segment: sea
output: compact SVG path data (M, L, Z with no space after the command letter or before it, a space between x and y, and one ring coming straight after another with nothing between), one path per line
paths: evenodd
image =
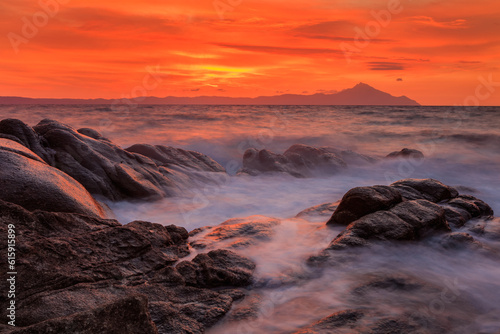
M363 274L388 271L408 274L444 288L451 281L459 294L470 296L480 312L464 312L458 304L444 303L445 309L431 312L434 317L443 317L449 312L462 312L466 324L454 329L453 333L500 332L500 240L477 237L484 244L497 252L495 257L466 253L444 253L429 245L404 245L383 247L376 252L366 252L361 259L342 270L326 269L322 275L311 277L305 274L309 270L305 264L307 258L325 248L340 230L324 229L324 221L308 221L294 217L302 210L319 204L336 202L350 189L357 186L386 185L404 178L433 178L458 189L462 193L471 194L487 202L496 213L500 212L500 107L419 106L255 106L179 105L138 105L119 109L106 105L1 105L0 118L17 118L32 126L48 117L77 128L93 128L123 148L139 143L163 145L198 151L211 157L227 169L230 176L222 182L195 189L185 195L152 203L138 202L107 203L122 224L139 219L167 225L172 224L183 226L189 231L200 227L217 225L231 218L242 218L257 215L276 218L282 221L272 241L244 250L244 254L257 262L256 287L249 294L259 296L258 318L236 322L222 322L209 333L291 333L338 310L357 307L346 292L359 282ZM350 150L378 159L374 164L353 165L335 175L300 178L278 174L254 176L237 175L245 150L250 148L267 149L276 153L281 153L294 144ZM403 148L419 149L426 158L417 160L384 159L385 155ZM377 296L390 313L399 313L389 295ZM438 294L432 296L422 295L419 302L432 311L432 303L440 298ZM416 301L400 300L402 310ZM500 225L500 219L496 218L488 223Z

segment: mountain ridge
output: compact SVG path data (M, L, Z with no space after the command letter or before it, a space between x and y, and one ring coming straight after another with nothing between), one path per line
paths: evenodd
M136 104L158 104L173 105L177 104L194 105L299 105L386 105L419 106L418 102L405 96L394 96L386 92L381 91L367 84L361 82L353 87L329 94L319 93L309 95L297 94L285 94L270 96L260 96L253 98L241 97L208 96L186 97L177 97L173 96L159 97L150 96L141 98L133 98L129 100ZM34 98L10 96L0 96L0 104L83 104L120 105L127 102L119 102L124 99L105 99L101 98L91 99L49 98Z

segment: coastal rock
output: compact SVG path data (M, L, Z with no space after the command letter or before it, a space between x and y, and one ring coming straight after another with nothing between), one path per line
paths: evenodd
M295 177L311 177L317 175L329 175L337 173L347 166L344 160L334 153L325 148L316 148L309 146L296 144L292 146L282 154L277 154L265 149L259 150L253 148L246 151L243 157L243 167L240 173L245 173L251 175L257 175L262 173L277 172L289 174Z
M73 314L69 316L55 318L26 327L6 332L10 334L35 334L58 333L91 334L99 333L114 334L120 334L124 333L135 334L158 334L158 330L152 320L148 309L148 305L146 297L138 295L139 296L130 296L88 311Z
M209 157L198 152L169 147L158 145L136 144L126 149L126 151L143 155L148 157L154 161L159 166L163 166L173 168L177 166L187 167L196 171L219 172L226 172L222 166Z
M417 160L418 161L424 159L424 155L421 151L414 149L403 148L401 151L398 151L392 152L385 157L388 158L401 158Z
M36 154L24 146L15 141L0 137L0 199L18 204L29 210L43 210L55 212L65 212L85 214L95 216L104 217L104 210L97 201L93 198L82 185L66 174L57 169L50 166Z
M102 136L102 134L97 131L93 129L87 128L81 128L77 130L77 132L84 135L97 140L101 140L110 141L110 140Z
M343 197L340 203L327 224L333 224L346 225L365 215L381 210L386 210L402 201L400 193L394 188L387 186L374 186L372 187L359 187L349 190Z
M433 179L405 179L393 183L391 186L398 190L401 194L403 198L410 200L421 199L425 199L436 203L445 200L449 200L458 196L458 192L457 190L438 181Z
M191 261L184 261L178 264L176 268L185 279L187 285L212 288L216 287L233 286L237 287L246 286L251 283L252 275L255 268L255 263L246 258L240 256L233 252L226 250L215 250L205 254L199 254Z
M461 227L472 218L482 217L488 219L493 216L493 210L484 202L470 195L459 195L455 189L432 179L406 179L394 183L390 186L358 187L347 192L326 225L347 225L346 229L339 234L322 253L309 259L309 264L317 264L329 258L329 251L346 249L352 247L369 245L373 240L386 241L413 241L420 240L434 234L448 233L452 231L449 224L448 218L454 227ZM466 245L477 245L471 236L462 234L451 234L441 242L444 246L450 248L458 248L457 244L462 243Z
M316 171L326 174L335 174L348 165L338 156L325 148L316 148L305 145L297 144L292 146L284 152L284 156L289 159L293 165L302 170L306 176L310 170L313 174Z
M222 248L240 248L249 246L264 241L270 241L274 233L274 228L280 224L280 220L263 216L251 216L246 218L236 218L230 219L216 226L212 227L211 226L195 230L190 233L194 240L190 243L192 247L197 248L213 247Z
M141 155L133 154L126 151L108 141L101 138L97 139L79 133L71 127L52 120L45 119L35 126L34 130L47 141L48 145L55 151L55 167L71 176L81 183L91 194L102 196L112 200L120 200L129 198L158 199L172 194L175 187L172 181L162 173L150 159Z
M196 182L202 184L218 182L212 177L205 175L199 175L195 172L216 172L225 173L225 169L208 157L200 153L162 146L140 145L135 145L127 150L122 149L93 129L83 128L77 131L69 126L52 120L44 119L32 129L21 122L18 126L31 135L29 144L38 141L46 146L51 158L44 159L53 166L69 175L82 184L91 194L100 196L114 201L129 199L155 200L174 195L192 188Z
M492 208L485 202L470 195L461 195L454 198L447 203L450 206L460 211L465 211L469 214L474 218L481 217L485 217L490 218L494 215Z
M54 152L48 147L48 143L41 137L30 127L21 121L16 119L5 119L0 122L0 138L4 138L13 140L25 146L48 164L53 166L54 162Z
M239 172L251 175L257 175L263 173L274 172L287 173L296 177L305 177L298 170L287 158L282 155L276 154L265 149L261 150L253 149L253 148L246 151L243 156L243 169Z
M122 225L114 220L69 213L57 213L42 211L30 212L15 204L0 201L0 234L6 235L9 224L15 225L16 239L16 268L18 275L16 301L17 327L27 333L33 328L64 328L72 322L85 321L92 328L92 321L86 319L104 320L108 313L102 315L102 310L114 310L114 305L124 305L122 299L144 294L149 300L147 307L160 334L171 333L169 328L176 327L175 333L190 333L197 328L202 332L214 324L230 310L233 300L242 297L233 290L251 283L255 264L248 259L227 251L213 251L206 254L200 254L191 261L184 261L175 267L178 260L189 254L187 230L173 225L167 226L140 221ZM144 307L131 305L131 310L137 310L137 315L120 318L122 329L130 328L132 334L139 318L147 319ZM186 265L193 267L196 280L192 280L182 269ZM234 292L214 291L209 288L225 286ZM0 288L7 289L5 279L0 284ZM110 321L110 325L115 326L116 322ZM5 248L4 240L1 248Z

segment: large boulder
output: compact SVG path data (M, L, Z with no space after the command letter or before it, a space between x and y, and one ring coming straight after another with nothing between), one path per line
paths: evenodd
M309 259L310 264L321 262L329 257L330 251L369 245L375 240L384 241L417 241L432 235L452 232L450 224L454 227L462 227L469 219L482 217L489 220L493 215L493 210L484 202L470 195L459 195L457 190L438 181L431 179L406 179L394 183L390 186L359 187L352 189L345 194L332 216L326 225L348 225L319 256L314 256ZM472 236L458 234L444 239L443 244L450 248L457 248L456 243L472 244L477 245Z
M401 202L402 200L401 194L394 188L387 186L374 186L372 187L359 187L349 190L344 196L327 224L332 224L347 225L365 215L380 210L386 210Z
M48 143L41 137L30 127L20 120L14 119L5 119L0 122L0 138L4 138L13 140L23 145L33 152L43 160L50 165L53 165L54 159L52 150L48 147Z
M366 245L369 240L392 240L396 241L409 240L418 240L435 231L451 231L446 221L444 209L438 205L429 201L423 200L403 202L388 210L382 210L366 215L352 222L340 235L335 238L327 249L339 249L348 246L353 246Z
M458 192L457 190L438 181L433 179L405 179L393 183L391 186L399 191L404 198L409 200L420 199L425 199L436 203L454 198L458 196Z
M29 210L42 210L56 212L66 212L83 214L102 217L105 215L104 210L82 185L71 177L57 169L50 166L37 155L26 147L15 141L0 137L0 199L20 205Z
M45 119L35 126L34 130L47 141L48 145L55 151L55 167L61 170L76 179L92 194L102 196L112 200L118 200L130 198L157 199L170 195L175 187L172 181L157 167L155 163L145 156L131 153L124 150L108 141L101 138L96 139L77 132L74 128L55 121Z

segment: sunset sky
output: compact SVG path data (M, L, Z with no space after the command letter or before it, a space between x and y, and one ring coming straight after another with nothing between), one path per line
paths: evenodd
M326 0L185 0L181 1L157 0L128 1L120 0L61 0L58 8L54 7L55 0L11 0L0 2L0 25L3 36L0 40L0 96L96 98L117 98L129 95L144 83L148 67L158 69L161 83L146 93L153 96L187 96L214 95L250 97L283 93L309 94L339 90L364 82L394 95L405 95L427 105L446 105L463 104L469 96L476 96L480 77L498 82L494 88L479 90L481 105L500 105L500 3L496 0L401 0L381 1L359 0L346 1ZM42 3L53 3L45 11L51 9L53 15L44 16ZM378 24L372 13L382 12L384 21ZM22 28L35 20L37 31ZM368 41L356 37L360 31L368 37ZM346 57L345 48L355 50Z

